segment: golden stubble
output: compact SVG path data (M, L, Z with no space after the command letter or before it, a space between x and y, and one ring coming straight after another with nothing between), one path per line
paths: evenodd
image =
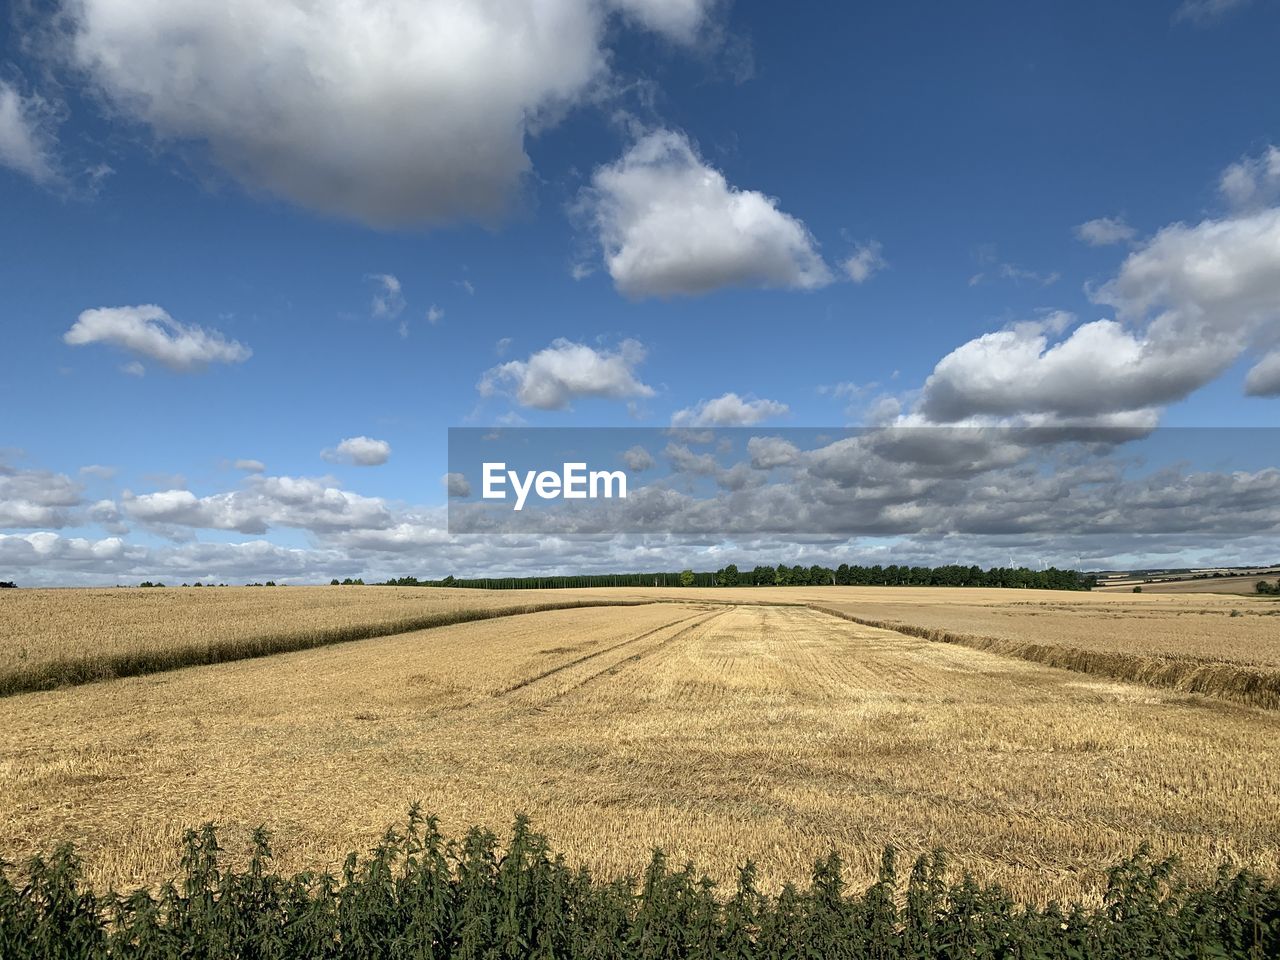
M1104 869L1148 839L1158 855L1177 854L1192 873L1208 873L1222 861L1280 873L1276 796L1280 795L1280 718L1275 713L1054 669L965 647L928 642L801 608L725 604L738 590L684 593L709 602L545 612L0 700L0 855L12 860L65 838L79 842L96 885L151 883L174 872L181 830L209 819L221 823L228 848L240 851L252 826L270 824L282 868L335 867L348 849L366 847L416 799L452 832L478 822L500 832L522 810L572 859L608 877L636 873L655 845L726 882L747 857L757 861L766 884L805 879L814 859L833 847L846 856L850 881L871 881L882 846L891 842L909 857L943 845L957 866L1033 900L1099 898ZM805 591L778 590L784 600L801 599Z

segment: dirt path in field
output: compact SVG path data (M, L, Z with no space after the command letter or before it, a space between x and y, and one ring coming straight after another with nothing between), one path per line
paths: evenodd
M981 880L999 880L1029 898L1096 896L1104 870L1148 837L1158 853L1178 853L1194 870L1208 870L1224 858L1280 872L1274 796L1280 793L1280 719L1273 714L1047 668L1033 663L853 623L800 606L665 604L538 613L0 700L0 856L13 859L62 838L78 840L96 883L152 881L173 871L181 830L209 819L222 823L227 847L241 850L248 830L264 821L276 829L276 850L285 869L337 865L348 849L366 847L416 799L452 833L476 821L501 832L523 810L573 859L611 877L639 870L654 844L725 881L750 856L768 885L804 879L814 859L834 846L847 856L851 882L872 879L883 844L894 843L909 857L941 845Z

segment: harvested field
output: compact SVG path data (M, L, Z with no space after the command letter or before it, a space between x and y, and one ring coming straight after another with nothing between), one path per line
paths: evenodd
M432 590L366 586L335 587L0 590L0 695L124 676L133 676L193 665L223 662L519 612L606 603L637 602L567 591Z
M1190 594L1210 593L1247 595L1252 596L1257 594L1257 584L1262 581L1274 582L1280 575L1276 573L1269 573L1264 575L1249 575L1230 577L1217 577L1147 582L1137 581L1119 585L1097 588L1101 592L1132 592L1134 585L1141 585L1143 593Z
M830 602L813 595L813 605L851 617L861 623L901 630L927 639L963 645L1084 673L1208 695L1271 709L1280 709L1280 604L1267 598L1118 595L1114 594L1046 595L1014 599L1005 594L1003 603L990 602L989 591L952 591L949 603L935 596L916 600L900 591L893 600L880 596L843 597L833 589Z
M505 830L515 810L525 810L571 858L611 877L640 869L654 844L727 880L737 863L754 857L768 886L806 878L812 860L834 846L848 856L849 880L870 882L885 842L911 855L941 845L981 880L1000 880L1021 898L1098 898L1102 868L1130 853L1142 837L1201 873L1224 860L1280 874L1280 831L1274 811L1280 788L1280 714L1070 673L955 645L933 643L798 608L693 603L543 612L0 700L0 856L12 859L63 838L79 842L96 884L150 882L174 872L181 829L212 818L222 824L227 845L241 847L251 826L270 822L283 868L331 866L349 847L367 845L416 798L452 832L474 821Z

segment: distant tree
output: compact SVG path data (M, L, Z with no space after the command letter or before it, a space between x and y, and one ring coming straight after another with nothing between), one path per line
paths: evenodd
M738 568L735 564L730 564L716 572L717 585L727 587L738 586L740 575Z
M694 572L690 569L684 569L679 575L679 582L682 587L690 587L694 585L696 578Z
M330 581L330 585L341 585L340 582L337 578L334 578Z
M0 581L0 589L13 589L17 587L16 582L10 581Z
M1133 593L1142 593L1143 589L1141 585L1135 585L1132 590Z

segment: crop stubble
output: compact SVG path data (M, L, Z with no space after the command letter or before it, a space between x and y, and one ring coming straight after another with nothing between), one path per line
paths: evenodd
M813 860L833 846L847 856L851 881L869 882L886 842L912 854L944 845L959 865L1031 899L1098 897L1103 870L1146 837L1160 854L1177 853L1193 873L1227 861L1280 873L1275 797L1280 794L1280 718L1275 713L1066 672L957 645L939 644L857 624L805 608L690 603L557 611L465 624L269 657L0 699L0 854L12 860L57 838L80 841L96 884L150 882L172 872L182 828L213 818L234 846L258 822L275 826L279 857L287 868L330 866L350 847L368 844L416 798L453 830L478 821L500 830L522 809L572 858L609 877L637 870L655 844L727 881L738 862L754 858L767 885L804 878Z

